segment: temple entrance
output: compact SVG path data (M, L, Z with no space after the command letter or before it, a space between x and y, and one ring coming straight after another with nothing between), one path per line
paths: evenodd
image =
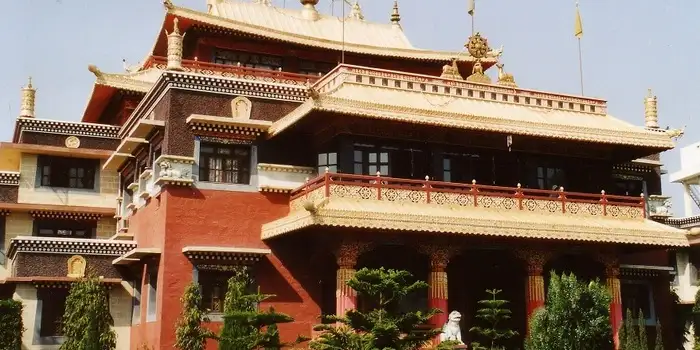
M507 305L512 312L511 319L500 326L507 327L518 332L518 336L514 337L502 345L509 349L518 349L522 347L524 337L526 329L526 273L524 263L504 250L484 250L480 251L468 251L452 259L448 267L449 285L449 298L448 302L449 310L456 310L462 313L462 337L465 343L469 344L473 341L481 341L467 331L473 326L486 326L483 322L475 317L477 310L482 307L478 304L479 300L487 299L491 297L485 290L490 289L498 289L502 291L497 298L510 301Z

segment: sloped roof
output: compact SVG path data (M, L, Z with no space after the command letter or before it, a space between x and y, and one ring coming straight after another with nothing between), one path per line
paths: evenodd
M444 79L407 73L346 65L342 65L313 85L318 96L307 101L289 114L273 124L269 131L270 136L274 136L316 110L333 112L377 119L477 130L582 141L669 149L675 147L671 139L664 131L651 131L607 115L605 101L597 99L578 97L484 84L474 84L459 80Z

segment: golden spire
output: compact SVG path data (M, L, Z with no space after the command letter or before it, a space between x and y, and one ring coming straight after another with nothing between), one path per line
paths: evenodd
M400 17L398 4L398 0L394 0L394 2L391 17L391 21L393 25L401 27L400 26L400 22L401 18Z
M318 4L319 0L300 0L301 5L303 6L302 15L305 19L312 20L317 20L321 17L318 11L315 6Z
M645 109L645 127L648 128L655 129L659 128L658 120L657 97L652 94L652 90L648 88L648 93L644 101Z
M167 38L167 44L168 42L167 51L167 70L182 70L182 64L183 46L184 34L180 35L179 24L179 20L176 16L173 21L173 32L169 33L165 31Z
M360 20L364 20L364 18L359 2L359 0L356 0L352 6L351 12L350 15L351 18Z
M33 78L29 77L28 85L22 88L21 98L20 117L33 118L35 110L35 99L36 91L32 85L32 79Z

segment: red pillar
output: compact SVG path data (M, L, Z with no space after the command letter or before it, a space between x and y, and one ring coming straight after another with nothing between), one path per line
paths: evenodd
M613 334L615 349L619 349L619 330L622 323L622 311L621 292L619 276L619 267L615 264L606 266L606 284L612 296L612 300L610 306L610 318Z
M545 302L545 291L543 271L545 264L551 255L551 253L545 250L524 248L516 251L516 255L525 262L527 273L527 277L525 285L526 301L526 306L527 332L529 331L530 320L536 310L544 306Z
M336 316L344 316L348 310L357 309L357 295L355 291L347 285L347 281L355 275L357 260L360 255L369 248L370 244L363 242L342 242L336 251L336 255L338 267L336 278Z
M430 260L430 272L428 280L429 288L428 308L434 308L443 311L431 319L431 324L436 328L442 328L447 321L449 315L448 304L448 278L446 270L450 258L458 252L457 248L452 247L446 244L436 244L432 245L426 245L419 248L420 252L428 256Z

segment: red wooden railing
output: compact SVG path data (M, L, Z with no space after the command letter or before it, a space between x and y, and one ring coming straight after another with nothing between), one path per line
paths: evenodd
M313 83L318 80L320 76L307 75L276 70L271 70L224 64L220 64L195 60L187 60L183 59L182 64L183 68L196 72L209 71L233 74L239 76L252 76L265 79L273 79L280 82ZM150 56L144 65L144 69L152 67L162 67L167 66L167 58L160 56Z
M477 184L475 180L470 184L454 183L429 180L426 175L426 180L401 179L389 177L331 173L326 173L308 181L302 186L292 191L290 201L307 195L320 188L324 188L324 197L331 197L331 185L373 188L372 199L382 200L382 193L387 189L418 191L425 193L425 203L435 203L434 197L439 193L465 194L471 196L473 206L479 206L479 197L513 198L515 204L519 210L527 210L528 199L554 202L558 203L557 208L563 213L567 213L567 203L590 204L600 205L602 209L601 216L609 216L609 207L616 207L639 208L641 212L641 218L645 217L646 200L643 195L638 197L630 196L607 195L604 190L599 194L595 194L575 192L566 192L563 187L556 191L535 189L527 189L520 187L507 187L484 185Z

